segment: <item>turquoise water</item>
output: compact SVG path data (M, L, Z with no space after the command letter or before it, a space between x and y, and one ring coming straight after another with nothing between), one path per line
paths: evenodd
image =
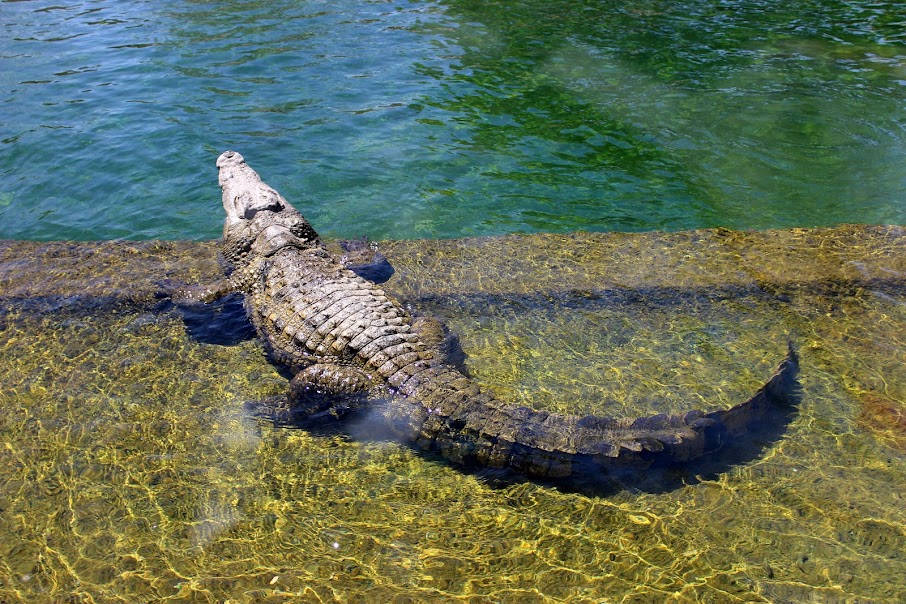
M826 225L847 222L906 224L906 10L897 2L613 2L561 0L419 2L395 0L165 2L161 0L30 1L0 3L0 239L208 239L218 235L222 218L213 160L225 148L235 148L326 235L383 238L438 238L539 231L676 230L700 227L758 228Z

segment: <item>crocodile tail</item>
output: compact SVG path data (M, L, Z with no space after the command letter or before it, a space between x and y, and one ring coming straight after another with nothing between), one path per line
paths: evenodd
M795 406L801 398L801 391L798 380L799 366L799 358L791 342L788 345L788 355L781 363L770 380L750 399L729 409L708 413L705 417L714 421L719 429L718 437L725 438L739 437L759 428L760 424L776 410L781 410ZM713 446L720 446L717 441Z
M749 399L728 409L710 412L692 411L682 414L666 414L643 417L632 420L604 420L600 433L605 437L596 445L590 442L578 452L580 458L584 458L585 464L615 475L624 475L631 471L645 470L653 466L674 466L722 456L723 451L728 452L757 433L766 436L785 426L791 409L800 401L801 393L798 381L799 363L798 355L790 342L787 356L778 366L771 378ZM579 423L593 424L595 418L582 418ZM754 443L744 442L749 447Z
M457 465L478 468L508 468L530 477L557 479L594 473L619 475L646 470L653 465L670 465L690 462L722 448L731 440L742 436L779 412L783 413L798 401L798 357L790 345L789 353L770 380L750 399L729 409L706 414L700 411L669 415L665 414L629 419L589 416L571 416L506 405L472 384L465 388L434 387L430 381L423 384L411 396L394 398L382 411L383 418L394 436L421 449L435 452Z

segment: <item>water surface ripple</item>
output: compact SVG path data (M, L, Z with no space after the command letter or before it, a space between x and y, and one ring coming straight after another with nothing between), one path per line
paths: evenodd
M578 2L562 0L482 1L237 1L176 3L157 0L32 1L0 4L0 239L205 239L217 236L221 224L211 162L223 148L237 148L329 236L369 235L374 238L436 238L541 231L676 230L714 226L750 228L906 222L906 152L903 111L906 94L906 20L900 3L785 2Z

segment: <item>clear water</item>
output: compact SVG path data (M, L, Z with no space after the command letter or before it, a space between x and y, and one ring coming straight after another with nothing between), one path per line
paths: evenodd
M528 482L503 486L390 442L368 439L368 418L340 433L281 428L245 415L242 403L285 392L286 381L265 359L258 341L240 339L223 346L227 310L190 330L178 312L155 309L157 283L167 277L203 282L219 272L211 242L0 242L0 601L4 604L268 603L613 604L835 603L892 604L906 601L906 282L906 228L844 227L836 229L729 232L540 235L387 243L398 273L385 287L408 304L446 319L462 340L471 374L505 401L545 409L631 417L659 412L727 407L750 396L770 374L791 337L801 352L803 399L780 438L750 444L749 457L694 480L683 472L651 475L655 488L583 496Z
M218 235L222 218L212 160L227 147L238 150L327 236L370 236L375 239L434 238L543 231L676 230L712 226L751 228L828 225L846 222L906 224L906 12L898 2L786 1L611 2L563 0L484 1L247 1L0 1L0 239L208 239Z

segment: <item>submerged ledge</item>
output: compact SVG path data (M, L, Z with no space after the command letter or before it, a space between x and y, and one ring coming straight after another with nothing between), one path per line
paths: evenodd
M906 226L845 225L833 228L744 231L709 229L682 232L537 234L448 240L386 241L378 245L398 271L384 288L402 298L417 298L428 294L483 293L533 294L548 291L625 289L629 290L776 287L783 289L824 283L885 284L901 287L906 277ZM203 282L218 278L217 242L158 241L46 242L0 240L0 298L20 298L54 296L111 296L136 303L153 299L161 281Z

